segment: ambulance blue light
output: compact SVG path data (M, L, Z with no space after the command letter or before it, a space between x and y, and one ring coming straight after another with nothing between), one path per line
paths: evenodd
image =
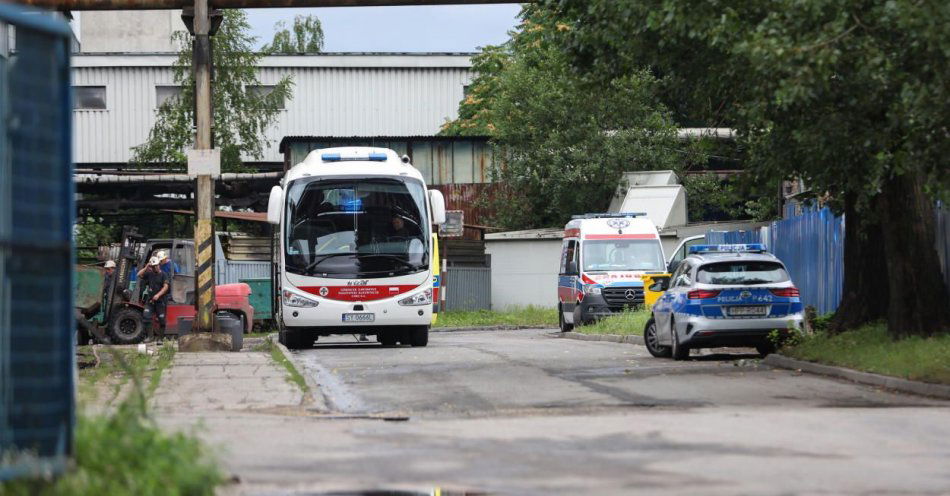
M387 157L385 153L370 153L369 156L368 160L373 161L386 161Z
M765 246L760 243L753 243L749 244L731 244L709 245L696 245L690 246L688 250L690 254L710 253L761 253L766 251Z
M321 157L324 162L330 162L343 160L340 154L336 153L325 153L321 155Z

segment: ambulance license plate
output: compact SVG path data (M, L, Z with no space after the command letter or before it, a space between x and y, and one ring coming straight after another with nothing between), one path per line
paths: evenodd
M375 313L343 313L342 316L342 322L374 322L375 318Z
M768 306L731 306L727 308L727 314L730 316L765 316L768 312Z

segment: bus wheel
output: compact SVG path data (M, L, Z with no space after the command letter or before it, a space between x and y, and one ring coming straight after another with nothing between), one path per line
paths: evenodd
M410 342L411 346L416 347L423 347L427 346L429 333L429 326L421 326L410 329Z

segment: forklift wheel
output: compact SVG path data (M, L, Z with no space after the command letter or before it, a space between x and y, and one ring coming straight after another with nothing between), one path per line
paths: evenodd
M131 307L124 307L115 312L109 326L109 334L114 344L135 344L143 341L146 337L146 332L142 313L139 309Z

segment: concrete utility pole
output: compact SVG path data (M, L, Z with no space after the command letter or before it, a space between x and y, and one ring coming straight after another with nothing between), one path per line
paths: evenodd
M213 171L204 170L197 174L195 194L196 204L196 222L194 236L196 251L196 288L197 314L194 327L200 331L213 331L214 293L214 227L213 222L215 207ZM193 156L202 157L201 150L212 150L211 51L211 21L208 0L194 0L194 34L195 38L193 60L195 87L196 133L194 149L200 152L188 158L191 163ZM211 164L212 168L217 168L220 175L220 157L212 152L209 159L216 163Z

